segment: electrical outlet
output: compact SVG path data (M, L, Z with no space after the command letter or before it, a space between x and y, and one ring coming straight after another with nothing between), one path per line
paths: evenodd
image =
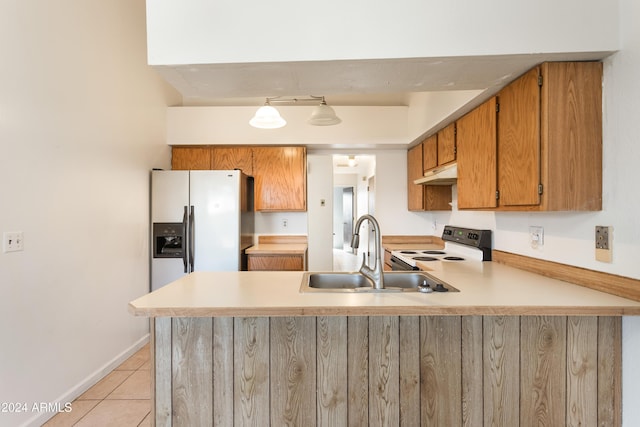
M609 226L595 226L595 255L597 261L606 262L612 262L612 247L613 227Z
M287 219L283 219L282 222L283 229L284 227L285 229L288 225L288 221Z
M24 251L23 234L20 230L19 232L3 232L3 250L5 253L9 252Z
M544 244L544 231L543 227L539 226L529 226L529 240L530 246L534 249L541 248Z

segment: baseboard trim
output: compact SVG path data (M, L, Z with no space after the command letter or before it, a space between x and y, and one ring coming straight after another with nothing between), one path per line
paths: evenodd
M123 351L111 360L96 370L61 396L54 400L54 402L59 402L63 408L66 402L71 402L74 400L102 379L139 350L149 342L150 334L148 333L141 338L128 348ZM43 412L36 415L23 424L22 427L39 427L58 413Z

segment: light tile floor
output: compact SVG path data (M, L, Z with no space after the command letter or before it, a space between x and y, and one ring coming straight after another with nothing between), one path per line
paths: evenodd
M151 389L150 372L150 350L147 344L96 384L72 402L72 411L58 414L43 425L47 427L66 427L70 426L85 427L125 427L150 426L150 393ZM361 262L356 255L340 250L334 249L334 271L357 271Z
M43 425L49 427L65 427L69 426L88 427L125 427L150 426L150 394L151 390L150 367L150 354L149 345L147 344L96 384L72 402L72 410L67 413L59 413Z

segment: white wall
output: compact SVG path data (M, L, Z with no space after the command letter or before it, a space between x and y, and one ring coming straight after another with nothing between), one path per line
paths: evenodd
M382 230L382 235L432 235L431 222L434 213L424 212L408 212L407 189L407 150L403 150L381 150L376 152L376 177L375 200L375 215L379 222Z
M307 212L256 212L255 217L255 231L256 235L271 235L275 234L298 235L305 235L308 233L307 226Z
M329 0L315 4L301 3L296 0L283 0L277 3L253 1L249 14L244 2L213 2L206 0L149 0L147 9L149 22L149 60L151 64L174 64L237 63L356 59L442 57L496 54L614 50L618 48L617 19L617 0L543 0L535 2L507 2L500 0L453 2L437 0L403 0L397 1L373 0L366 3Z
M331 155L321 154L308 154L308 190L307 194L308 216L310 222L308 228L308 269L316 271L333 271L333 188L332 169L333 161Z
M78 1L55 2L38 0L0 2L0 50L2 54L0 102L0 231L24 231L24 252L0 253L0 402L49 403L70 401L144 342L148 335L148 319L132 317L127 310L128 302L148 291L148 234L149 170L153 167L169 167L170 151L164 139L166 106L181 101L176 92L169 89L145 62L145 4L144 0ZM0 413L0 425L21 425L30 419L35 426L55 413Z
M212 144L267 144L320 145L331 144L335 146L342 145L398 145L403 146L409 141L407 133L407 106L334 106L337 115L342 119L342 123L332 126L314 126L307 123L314 107L305 105L293 106L276 106L281 115L285 118L287 124L284 128L266 130L253 128L247 124L260 106L251 107L241 106L182 106L172 107L167 110L167 143L171 145Z

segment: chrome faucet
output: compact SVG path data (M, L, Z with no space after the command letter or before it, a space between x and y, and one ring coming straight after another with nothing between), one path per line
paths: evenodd
M373 289L384 289L384 281L382 257L382 248L380 227L376 219L372 215L365 214L358 219L354 228L354 232L351 243L351 247L354 249L358 248L359 244L359 229L362 223L366 219L372 224L376 237L376 245L375 264L373 270L366 264L366 254L363 252L363 260L359 272L373 283Z

